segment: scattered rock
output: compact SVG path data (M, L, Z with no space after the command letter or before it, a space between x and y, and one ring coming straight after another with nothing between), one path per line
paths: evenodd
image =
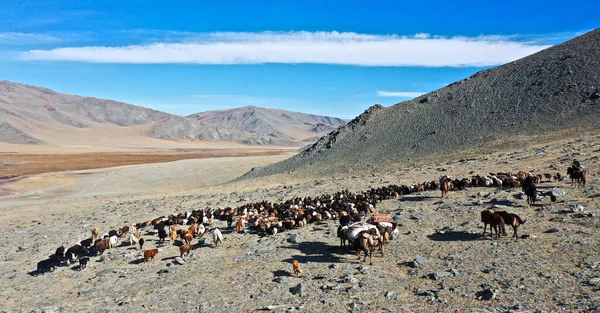
M583 212L585 208L584 207L583 205L579 204L572 204L568 206L570 207L570 209L574 212Z
M184 265L185 263L184 259L180 257L177 257L175 258L173 263L179 265Z
M555 228L552 228L547 230L546 229L545 233L555 233L559 232L559 230Z
M286 238L287 242L296 244L300 243L300 238L301 238L300 234L296 233L297 234L292 234Z
M553 195L557 197L562 197L566 194L564 190L560 188L556 187L553 187L551 192L552 194Z
M396 292L392 291L388 291L385 295L386 298L396 300L398 295L397 294Z
M455 276L452 272L446 271L445 272L433 273L428 274L427 277L434 280L438 280L446 278Z
M485 289L476 293L476 296L478 300L491 300L495 298L496 296L496 291L490 288Z
M413 262L412 263L413 267L419 267L423 265L427 260L426 258L419 255L415 257Z
M359 281L352 275L352 274L348 274L340 277L345 283L355 283Z
M591 285L595 285L600 284L600 277L598 277L590 279L588 283Z

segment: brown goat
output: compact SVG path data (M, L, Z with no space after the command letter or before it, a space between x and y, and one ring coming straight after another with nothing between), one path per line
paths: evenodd
M159 252L158 249L154 248L155 249L149 249L145 251L144 252L144 263L146 263L149 261L154 261L154 258L158 253Z
M180 256L182 259L184 254L188 255L191 248L191 245L187 243L186 243L180 246Z

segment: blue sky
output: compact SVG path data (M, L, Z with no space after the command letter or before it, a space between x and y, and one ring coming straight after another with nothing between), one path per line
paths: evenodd
M210 110L252 105L349 118L356 116L373 104L391 105L468 76L482 69L520 58L600 26L600 1L517 1L233 1L158 1L130 1L126 3L103 1L0 1L0 79L47 87L61 92L112 99L183 115Z

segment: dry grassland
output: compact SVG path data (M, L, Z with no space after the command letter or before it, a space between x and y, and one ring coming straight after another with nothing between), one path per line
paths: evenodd
M118 152L83 153L73 154L34 154L0 153L0 179L54 172L94 169L128 165L168 162L191 159L230 157L267 156L280 155L292 151L287 149L273 150L229 149L177 149L166 151L157 152L155 151L126 153Z

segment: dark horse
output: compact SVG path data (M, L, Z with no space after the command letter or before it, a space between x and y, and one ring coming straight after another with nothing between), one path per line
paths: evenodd
M587 180L586 177L586 173L582 170L578 168L574 167L568 167L567 172L567 176L568 174L571 179L571 185L577 184L578 188L585 185Z
M481 220L484 224L484 230L483 235L485 235L487 226L489 223L490 227L490 235L492 235L493 237L492 228L496 232L496 236L500 237L500 233L504 227L504 221L501 215L498 214L486 209L486 210L482 211L481 214Z
M525 178L522 184L522 189L523 191L527 197L527 203L531 205L534 204L537 199L537 188L535 182L535 176L530 175Z
M514 232L513 236L516 240L518 238L517 231L517 229L520 225L525 223L525 221L521 219L518 215L504 211L495 212L500 215L502 218L505 224L512 226ZM505 228L501 228L504 235L506 235L506 231Z

